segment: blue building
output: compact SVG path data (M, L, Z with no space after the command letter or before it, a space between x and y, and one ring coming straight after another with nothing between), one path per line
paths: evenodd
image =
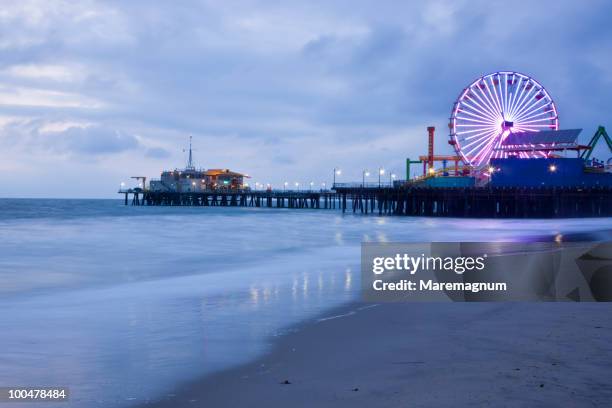
M512 157L503 159L491 159L491 185L498 187L552 187L578 187L582 186L586 187L603 186L612 187L612 173L606 173L604 167L587 167L584 158L557 158L525 159Z
M537 132L524 132L512 133L501 143L500 150L510 157L492 159L490 165L491 185L501 187L581 187L612 186L612 173L607 173L605 165L592 160L588 160L588 155L581 155L580 152L590 152L597 141L597 133L589 145L581 145L576 141L582 129L569 129L565 130L552 130ZM576 152L577 158L559 157L559 153L564 156L571 152ZM598 132L603 131L601 127Z

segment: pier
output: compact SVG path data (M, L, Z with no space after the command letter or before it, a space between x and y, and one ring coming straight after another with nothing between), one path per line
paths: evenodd
M257 190L186 192L161 192L138 189L119 190L124 196L124 205L146 206L256 207L300 209L335 209L345 212L365 214L408 216L494 218L555 218L578 217L601 217L612 216L612 187L474 187L456 188L416 187L408 185L364 186L360 184L344 184L336 183L332 190L311 191Z
M222 191L176 192L163 192L138 189L119 190L119 193L124 195L124 203L139 206L174 206L233 207L258 207L304 209L308 208L315 209L333 209L339 205L337 193L328 190L322 191L279 191L275 190L261 191L254 190Z
M433 148L435 127L427 126L429 147L427 156L420 156L418 162L406 158L406 180L397 180L395 173L389 173L388 183L382 179L386 169L378 167L378 183L367 182L370 172L364 169L361 183L336 183L336 176L342 173L334 167L332 189L313 190L314 181L310 183L311 190L299 190L299 182L295 183L297 190L288 190L286 181L283 189L257 189L264 184L256 183L254 190L247 182L249 175L226 169L198 169L194 164L190 137L188 161L185 168L162 171L160 179L151 180L147 189L145 176L132 176L139 182L138 187L118 190L124 197L124 205L143 206L246 207L340 210L345 213L410 216L483 218L539 218L612 217L612 158L605 163L588 157L597 143L603 139L612 153L612 140L601 125L587 146L579 144L577 138L582 129L559 130L556 125L544 131L516 132L504 139L509 143L502 154L488 150L485 164L474 165L463 155L453 136L449 142L456 150L456 155L436 155ZM410 178L410 164L423 163L423 176ZM568 149L584 156L569 158L555 153L565 153ZM512 122L503 122L502 127L496 131L512 127ZM442 169L435 170L434 162L443 162ZM454 162L453 170L446 165Z
M608 187L576 188L536 187L484 187L446 188L405 186L382 188L363 188L358 185L337 185L335 191L341 196L342 210L369 214L390 215L486 218L554 218L577 217L597 217L612 216L612 189Z

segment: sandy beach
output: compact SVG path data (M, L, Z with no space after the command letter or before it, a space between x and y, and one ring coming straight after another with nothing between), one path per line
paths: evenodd
M612 385L608 379L612 356L612 345L609 341L612 329L611 305L603 303L480 303L362 304L356 303L298 326L295 331L273 341L270 352L257 361L204 378L179 389L147 407L255 407L259 406L340 407L389 407L406 406L417 407L474 406L545 407L554 406L591 407L612 405Z

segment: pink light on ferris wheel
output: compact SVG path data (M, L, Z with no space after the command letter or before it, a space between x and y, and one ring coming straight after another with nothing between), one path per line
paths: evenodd
M450 142L466 164L476 167L486 166L492 158L507 157L507 153L499 150L502 142L511 133L551 129L558 130L558 116L556 106L544 87L532 78L518 72L502 71L480 77L462 91L453 107L449 124L450 134ZM520 158L538 157L545 157L545 152L520 152Z

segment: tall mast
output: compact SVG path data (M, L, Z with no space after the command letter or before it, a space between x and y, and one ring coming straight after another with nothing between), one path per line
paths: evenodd
M190 134L189 150L189 154L187 166L187 169L194 169L194 167L192 157L192 137Z

